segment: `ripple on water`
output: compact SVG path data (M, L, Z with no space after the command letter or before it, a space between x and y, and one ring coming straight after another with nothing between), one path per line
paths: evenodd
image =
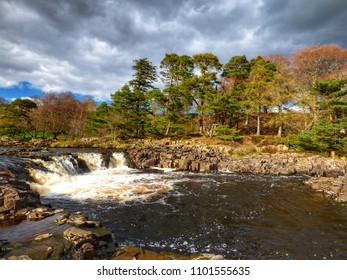
M43 192L43 198L57 208L64 208L71 211L81 211L96 220L101 220L104 226L112 229L119 244L132 244L159 251L164 250L187 254L205 252L221 254L230 259L347 259L347 209L307 189L302 183L303 177L267 176L244 174L202 174L178 172L165 172L148 173L129 169L121 170L117 169L100 170L84 175L76 175L57 184L45 185L48 191Z

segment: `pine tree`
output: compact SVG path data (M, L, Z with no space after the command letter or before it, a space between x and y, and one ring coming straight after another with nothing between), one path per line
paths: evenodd
M116 119L119 121L119 125L122 129L122 133L124 136L143 137L145 133L145 127L147 122L149 121L148 116L150 112L150 106L148 93L153 87L153 82L155 82L157 77L156 69L149 60L145 58L143 59L135 60L132 68L135 72L131 81L113 94L111 96L112 101L111 106L114 110L114 115L120 115Z

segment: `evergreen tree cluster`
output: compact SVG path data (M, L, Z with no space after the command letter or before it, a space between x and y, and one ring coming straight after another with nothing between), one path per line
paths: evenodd
M289 56L279 55L259 56L248 60L245 55L233 56L223 65L215 54L203 53L191 56L172 53L166 54L157 68L146 58L135 60L132 67L133 75L130 81L110 95L111 103L102 102L98 107L91 99L77 100L71 93L49 94L37 101L24 100L18 99L10 104L0 98L0 133L12 136L21 135L33 137L51 135L55 138L62 133L76 138L91 135L108 137L115 139L154 137L178 137L195 136L214 137L222 140L235 141L248 134L260 135L269 134L279 137L286 136L281 142L297 148L325 153L333 151L340 153L347 151L346 141L347 125L347 96L346 92L347 74L347 50L335 45L319 45L308 47L293 53Z

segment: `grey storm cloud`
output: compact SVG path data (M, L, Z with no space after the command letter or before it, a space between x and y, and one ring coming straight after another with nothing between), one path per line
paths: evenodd
M46 90L66 90L93 95L100 99L107 99L110 93L119 88L131 78L131 66L134 59L146 57L157 66L165 54L173 52L191 55L202 52L214 52L224 64L232 56L245 54L250 58L256 55L275 53L287 54L310 44L335 43L347 48L347 38L345 28L347 24L347 2L343 0L242 0L218 0L214 1L200 0L77 0L1 0L0 5L0 86L8 86L24 80L29 82Z

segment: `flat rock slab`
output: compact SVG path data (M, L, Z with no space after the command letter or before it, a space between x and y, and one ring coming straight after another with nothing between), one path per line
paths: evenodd
M70 227L64 231L63 236L68 240L75 246L79 246L85 244L83 243L92 242L96 237L94 233L90 231L85 230L75 227Z
M50 238L54 235L50 233L44 233L46 234L41 234L37 236L32 240L37 241L39 242Z

